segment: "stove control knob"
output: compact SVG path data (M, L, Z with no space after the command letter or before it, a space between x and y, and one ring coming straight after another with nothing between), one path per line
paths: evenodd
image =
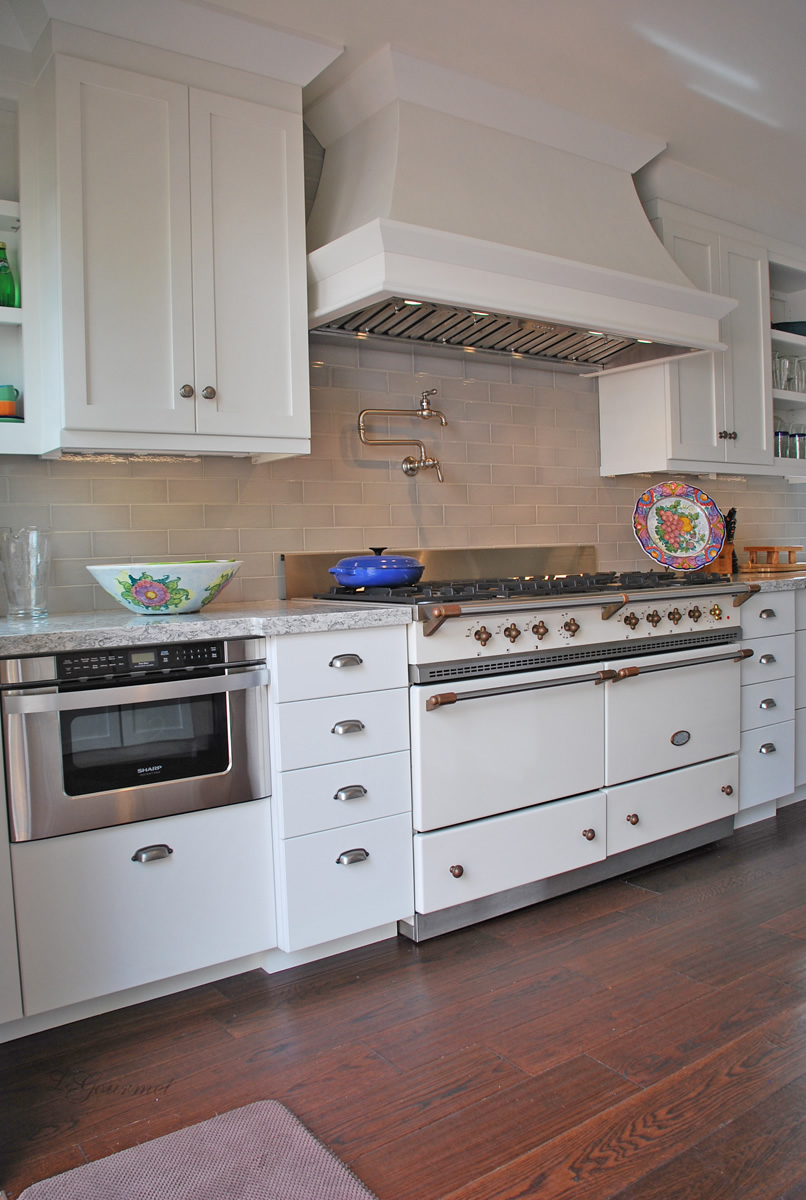
M563 627L565 631L569 633L573 638L580 628L580 626L576 620L573 617L564 623Z
M513 644L521 634L521 630L512 622L508 627L504 628L503 632L505 637Z
M657 628L658 624L661 622L662 618L661 614L656 609L649 613L646 618L653 628Z
M668 613L668 617L671 622L676 626L682 618L682 614L676 606L675 608Z
M624 623L629 626L631 630L635 629L641 618L633 612L631 612L626 616L624 618Z
M699 621L703 614L699 607L695 605L693 608L688 611L688 617L695 623Z
M538 640L542 640L543 638L549 631L547 626L542 619L539 622L531 627L531 632L536 636Z
M721 619L722 614L722 610L716 602L709 611L711 616L716 620Z
M473 635L475 639L481 643L482 647L486 646L487 642L492 638L493 634L482 625L479 629L475 631Z

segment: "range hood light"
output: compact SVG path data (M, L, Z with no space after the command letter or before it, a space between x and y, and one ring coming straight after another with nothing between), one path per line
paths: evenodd
M422 304L422 302L407 299L402 302L406 305L413 307L420 307Z
M653 344L652 339L637 338L636 341L640 344L646 344L650 345Z
M599 331L592 330L588 330L588 335L596 337L602 337L607 336L603 332Z
M477 310L470 310L473 316L481 317L485 317L489 316L489 313L483 311Z

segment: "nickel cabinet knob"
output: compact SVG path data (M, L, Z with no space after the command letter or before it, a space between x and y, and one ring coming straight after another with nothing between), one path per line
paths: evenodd
M179 392L180 396L184 398L192 398L194 395L194 390L193 386L189 384L186 384L180 387Z
M215 398L217 393L215 388L211 386L206 386L202 391L202 397L206 399L211 400Z

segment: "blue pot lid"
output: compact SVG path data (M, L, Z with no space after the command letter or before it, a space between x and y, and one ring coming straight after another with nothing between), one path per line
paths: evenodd
M330 571L347 571L373 569L421 569L422 565L416 558L403 555L390 555L374 554L341 559Z

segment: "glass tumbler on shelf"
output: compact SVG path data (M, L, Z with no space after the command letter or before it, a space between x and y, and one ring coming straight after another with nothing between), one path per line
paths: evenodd
M777 354L773 358L772 369L773 367L773 387L778 390L787 390L789 379L793 374L795 362L791 357Z
M774 456L778 458L784 458L789 457L789 453L790 433L785 429L776 429L774 432Z
M792 426L792 431L790 435L790 457L796 458L800 460L806 460L806 424L797 424Z
M806 358L799 358L795 361L794 376L794 390L801 392L806 392Z

